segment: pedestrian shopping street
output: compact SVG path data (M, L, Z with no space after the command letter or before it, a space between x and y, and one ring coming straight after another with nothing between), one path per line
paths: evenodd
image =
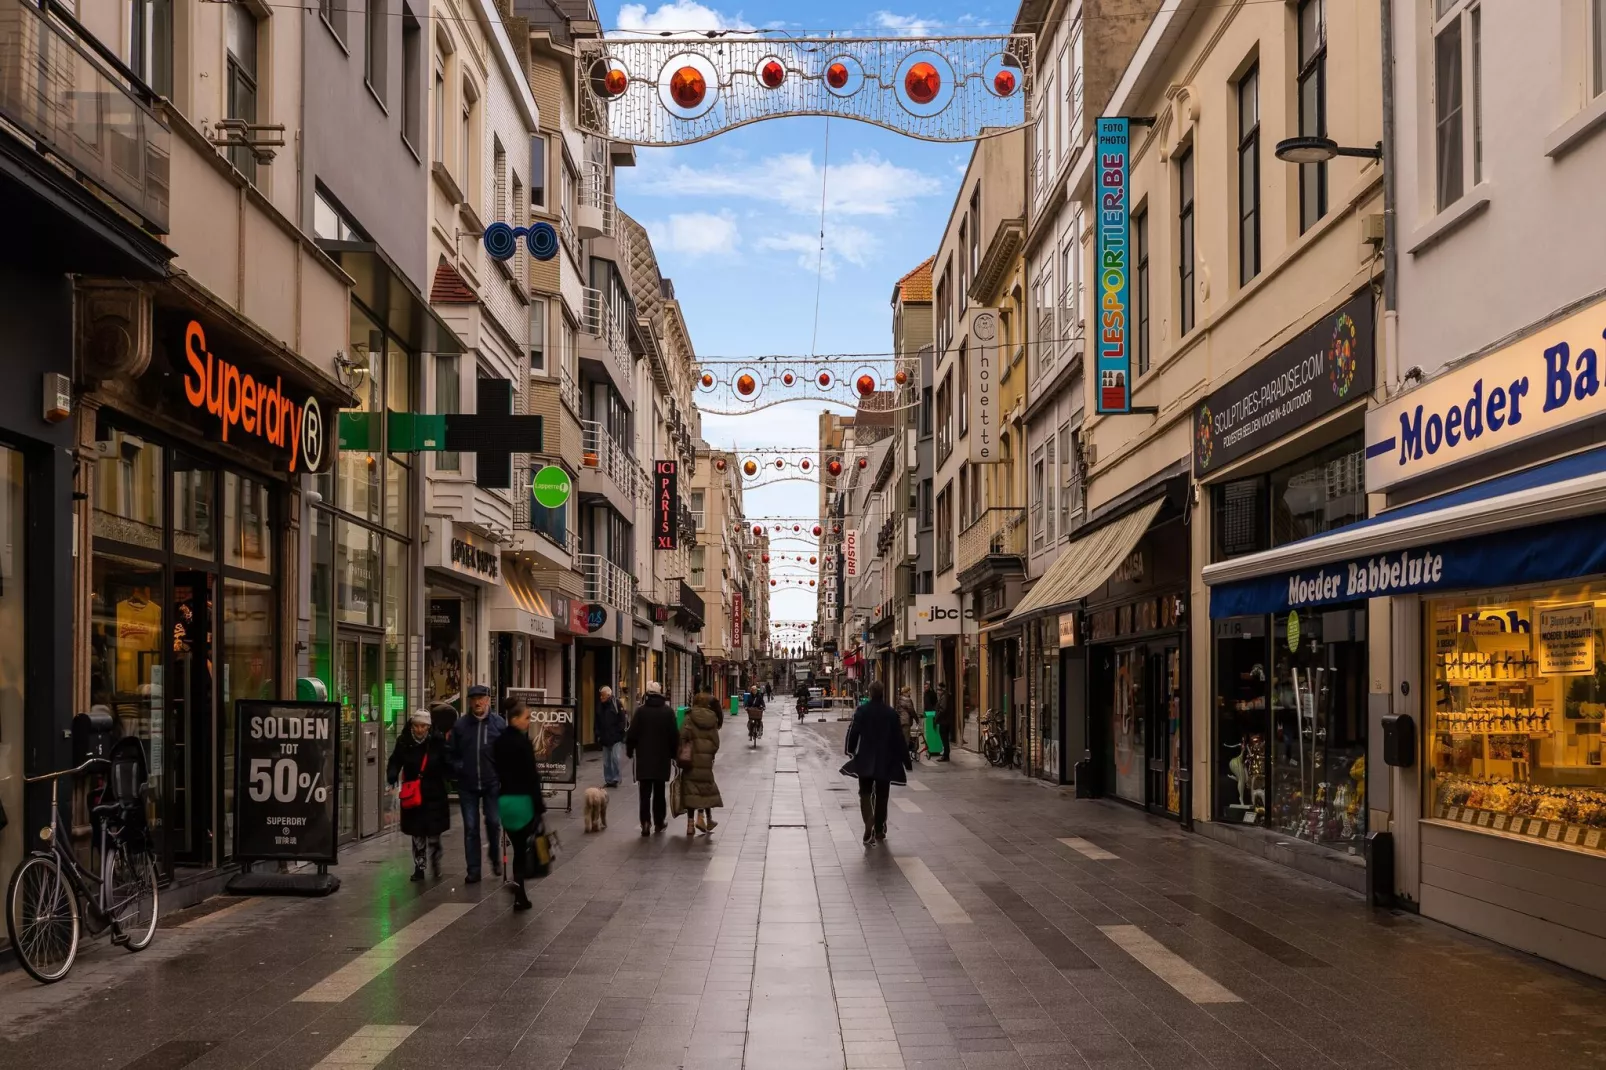
M1080 801L962 752L951 764L919 763L907 788L894 788L888 843L863 848L855 783L837 774L845 724L793 722L777 699L758 748L749 748L742 725L727 722L716 770L727 806L712 837L686 838L681 820L650 839L640 837L630 779L614 793L607 832L583 835L580 814L554 814L565 852L549 877L531 886L535 909L519 915L494 881L465 887L455 814L444 879L412 884L406 841L386 835L341 856L342 889L326 900L218 898L168 920L148 950L134 956L95 941L65 982L43 988L15 969L0 974L0 1067L306 1070L313 1067L640 1068L1071 1068L1582 1067L1606 1064L1606 986L1411 915L1372 912L1356 896L1108 801ZM601 781L594 756L582 766L583 785Z

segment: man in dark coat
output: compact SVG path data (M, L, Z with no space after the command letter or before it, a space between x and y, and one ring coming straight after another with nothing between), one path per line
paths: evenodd
M891 783L906 784L905 770L912 768L906 736L901 730L898 713L885 702L884 685L877 681L870 684L867 701L855 711L845 743L850 760L843 769L859 779L860 805L865 824L864 845L869 847L886 838L888 803Z
M473 885L481 880L480 823L483 812L486 849L493 875L501 876L499 782L492 757L494 742L508 728L505 719L490 710L490 689L485 685L473 685L468 691L470 711L458 720L449 739L453 771L457 781L460 809L464 824L464 845L468 871L465 882Z
M399 735L387 766L387 782L392 789L414 781L420 783L417 805L401 807L400 824L402 833L411 837L415 867L411 880L424 880L426 854L436 879L441 876L442 834L449 829L449 801L446 781L450 763L445 737L431 729L431 713L420 709L411 714L408 727Z
M611 688L605 686L600 689L599 700L595 715L596 739L602 750L605 786L611 788L617 787L620 779L620 763L627 725L626 715L621 704L615 697Z
M642 835L647 837L653 831L662 831L667 825L666 787L671 775L671 767L679 747L679 730L674 711L663 696L661 683L651 681L646 685L647 697L632 717L625 738L626 752L634 761L640 796L640 819Z
M943 684L939 689L935 707L936 713L935 722L941 739L943 752L939 760L944 761L951 761L952 744L955 726L953 700L947 685Z

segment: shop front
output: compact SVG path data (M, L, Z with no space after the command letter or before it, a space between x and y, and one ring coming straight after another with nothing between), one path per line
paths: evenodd
M151 365L138 377L109 380L81 400L80 436L95 459L88 486L87 611L78 627L90 704L110 711L119 733L143 739L149 755L153 828L164 872L217 867L231 858L235 743L233 709L236 699L278 698L295 693L297 608L302 559L295 526L302 475L324 471L334 451L326 432L350 397L344 389L254 332L250 326L177 287L162 291L154 311Z
M487 673L494 693L501 697L511 688L534 689L545 692L550 702L566 702L563 684L564 647L558 640L557 622L528 565L515 555L502 555L502 586L489 591L487 606L487 627L490 643Z
M466 711L465 692L470 685L491 682L489 670L491 655L490 601L504 589L501 551L496 546L464 526L439 517L424 518L425 608L423 701L426 707L449 704L461 712Z

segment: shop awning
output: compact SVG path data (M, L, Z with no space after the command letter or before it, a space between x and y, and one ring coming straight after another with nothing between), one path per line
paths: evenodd
M1281 612L1294 609L1435 590L1473 589L1553 581L1606 572L1606 448L1599 448L1397 508L1339 530L1203 568L1203 581L1211 587L1211 618Z
M998 627L1033 616L1062 609L1083 598L1105 582L1120 563L1130 555L1164 504L1164 498L1157 498L1134 511L1068 544L1045 574Z
M530 635L539 638L554 639L556 635L556 623L528 569L508 558L504 558L503 585L491 590L488 600L488 629L493 632L507 632Z

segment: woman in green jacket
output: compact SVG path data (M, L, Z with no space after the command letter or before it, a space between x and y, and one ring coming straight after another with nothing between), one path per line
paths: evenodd
M680 736L682 747L690 742L692 755L690 764L682 766L680 775L682 798L687 817L687 836L694 836L698 830L711 834L717 824L712 815L712 809L724 806L713 770L720 741L720 717L713 709L711 696L705 692L695 696L682 726Z

